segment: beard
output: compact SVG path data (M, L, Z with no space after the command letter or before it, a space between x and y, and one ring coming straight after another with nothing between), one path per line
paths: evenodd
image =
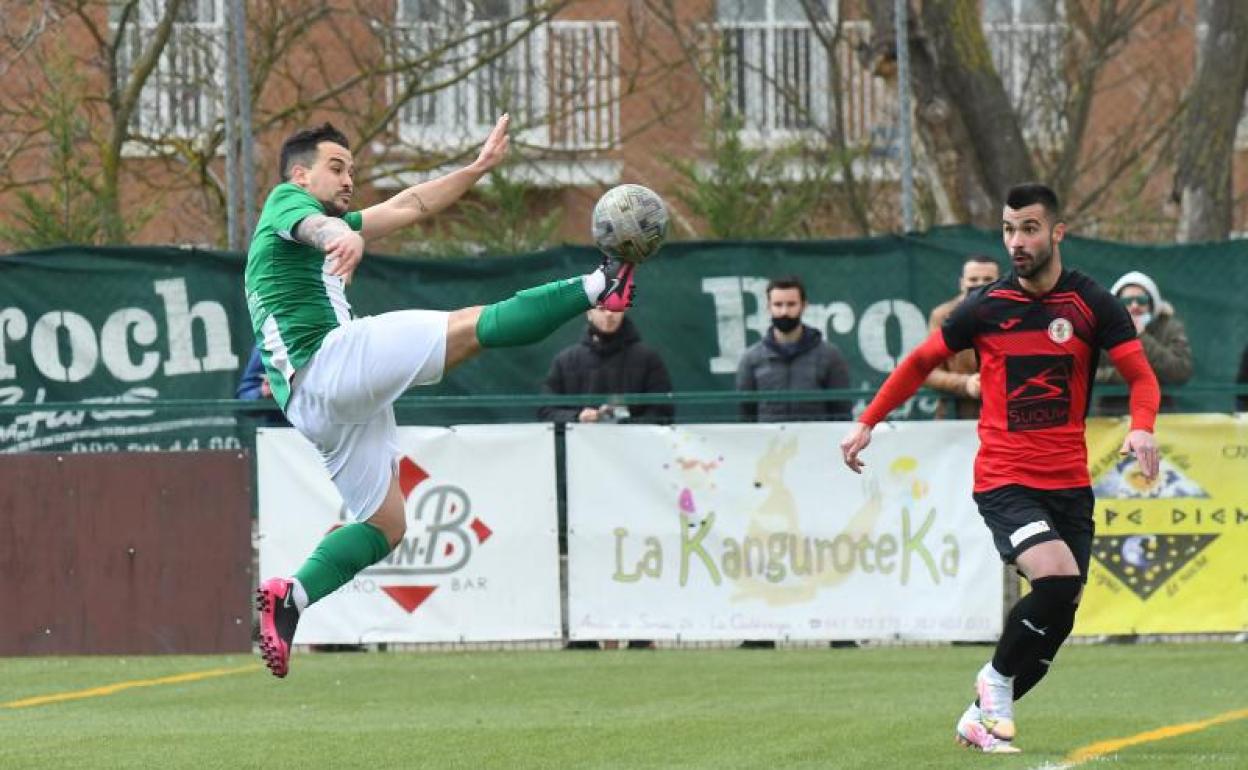
M1020 252L1031 259L1028 263L1021 264L1015 263L1016 272L1020 278L1029 279L1034 277L1045 270L1052 260L1053 249L1051 240L1047 247L1034 253Z
M341 217L349 210L348 206L340 204L336 197L329 200L324 200L320 201L326 213L335 217Z

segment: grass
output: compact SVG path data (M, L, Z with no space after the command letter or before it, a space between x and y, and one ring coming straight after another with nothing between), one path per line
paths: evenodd
M987 765L1014 768L1054 767L1078 747L1248 707L1248 657L1242 644L1078 646L1064 650L1052 676L1017 707L1022 756L978 756L954 746L951 725L969 699L972 674L990 652L987 647L743 650L297 654L288 680L278 682L259 670L198 681L130 689L110 695L22 708L5 708L2 704L41 695L252 663L245 657L54 658L0 660L0 767L325 768L957 768ZM1192 733L1133 746L1081 766L1096 768L1248 767L1248 718Z

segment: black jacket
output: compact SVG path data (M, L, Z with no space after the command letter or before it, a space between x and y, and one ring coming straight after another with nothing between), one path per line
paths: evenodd
M837 347L824 341L821 332L811 327L803 325L803 334L793 346L777 343L769 327L762 340L747 349L739 364L736 381L737 389L743 391L779 391L837 389L847 389L849 385L848 363ZM847 420L851 418L852 405L848 400L823 402L763 402L741 403L741 415L744 422L765 422L815 420Z
M626 316L621 326L614 335L604 336L588 324L580 342L563 350L555 357L542 388L543 393L569 395L635 393L666 393L672 390L670 376L661 358L656 351L643 343L636 327ZM558 422L576 422L582 408L599 408L607 398L577 399L579 405L543 407L537 412L540 420ZM629 405L630 418L626 422L671 423L675 408L669 404Z

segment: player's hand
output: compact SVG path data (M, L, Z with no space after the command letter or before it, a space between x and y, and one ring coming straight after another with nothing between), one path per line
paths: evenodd
M346 278L350 276L361 261L364 251L364 238L355 231L337 236L327 243L325 251L326 257L331 263L329 270L329 274Z
M1149 481L1153 481L1159 474L1159 454L1155 438L1151 432L1136 429L1128 433L1120 449L1120 456L1134 455L1138 463L1140 472Z
M260 392L263 397L268 398L272 397L272 390L267 376L261 377Z
M475 170L483 174L498 165L505 157L509 148L509 140L508 131L510 119L509 114L503 113L486 139L476 160L472 165Z
M859 453L869 445L871 438L872 427L860 422L855 424L848 434L839 442L845 464L856 473L860 473L865 464L858 457Z
M967 380L965 386L966 393L969 398L979 399L981 395L981 385L980 374L977 372L970 375Z
M594 408L583 408L578 417L578 421L582 423L594 423L599 422L600 416L599 410Z

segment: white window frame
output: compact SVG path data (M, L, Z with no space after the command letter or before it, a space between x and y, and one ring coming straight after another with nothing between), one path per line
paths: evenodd
M175 21L165 48L143 87L131 121L131 133L144 140L192 139L206 135L223 116L223 97L226 87L225 63L226 29L224 0L185 0L184 9L193 9L193 21ZM162 0L142 0L138 5L137 17L129 21L126 32L127 38L118 48L118 70L125 74L156 30L164 9Z
M715 3L715 38L721 50L720 65L730 113L742 119L741 140L756 146L778 145L818 138L832 123L836 108L831 95L829 55L807 19L777 19L777 0L746 0L755 18L742 19L729 12L736 3ZM867 71L854 50L854 40L865 41L871 35L868 21L841 21L841 33L850 39L837 54L842 81L841 94L847 144L873 146L885 153L895 140L896 104L894 89L884 80ZM828 0L824 6L829 29L837 24L839 3ZM707 112L718 108L708 96Z
M1051 0L1057 17L1049 22L1023 21L1024 11L1038 0L1005 0L1009 5L1009 19L1005 21L990 21L985 8L981 10L982 27L991 55L1026 138L1043 146L1055 146L1066 134L1065 116L1060 114L1045 115L1043 102L1037 104L1031 88L1040 77L1039 87L1061 90L1055 100L1062 104L1068 86L1062 74L1068 28L1065 0ZM1053 68L1048 74L1030 65L1033 60L1047 60L1033 55L1036 45L1048 50Z
M456 150L480 141L504 109L511 113L520 144L566 151L592 151L612 149L619 144L619 23L612 21L558 21L543 22L499 59L477 69L456 84L413 98L398 108L396 122L398 138L405 144L433 150ZM404 19L408 4L401 1L396 5L395 46L403 46L405 35L417 45L436 45L450 34L458 37L469 31L467 46L489 44L473 34L473 26L486 30L522 13L528 0L509 0L507 17L474 18L473 7L460 0L453 7L442 1L441 8L457 8L463 15L457 20ZM457 72L454 64L432 71L434 81L451 79ZM529 22L519 20L499 29L502 34L517 35ZM401 92L401 74L392 82L391 99ZM474 53L453 52L452 59L472 59Z

